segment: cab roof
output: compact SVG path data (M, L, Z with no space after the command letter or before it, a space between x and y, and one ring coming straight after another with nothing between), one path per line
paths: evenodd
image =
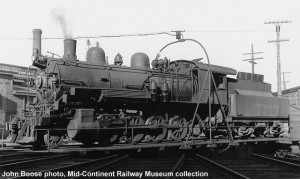
M217 73L229 75L236 75L237 73L237 71L235 69L227 67L215 65L210 64L212 65L210 65L210 69L213 73ZM177 61L172 61L171 64L173 63L180 62L184 62L188 63L193 64L197 67L202 70L207 70L208 68L208 64L203 63L201 62L197 62L186 60L175 60Z

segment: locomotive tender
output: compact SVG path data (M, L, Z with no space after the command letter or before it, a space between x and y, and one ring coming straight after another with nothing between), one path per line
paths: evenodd
M32 87L36 89L36 101L32 104L32 108L25 115L16 117L12 124L23 121L23 127L12 127L11 142L19 142L30 141L37 145L46 144L53 146L58 146L65 135L75 140L90 145L96 142L100 143L126 141L137 143L144 139L152 141L160 141L167 139L180 141L192 136L197 138L202 134L211 135L208 131L221 125L227 126L227 131L225 135L231 135L232 124L239 125L244 122L254 126L260 123L267 124L275 121L288 122L288 99L274 97L271 92L271 85L263 82L263 75L240 72L230 68L202 63L199 59L190 61L182 59L171 61L167 58L159 59L159 54L151 64L148 56L142 52L132 55L130 67L122 66L122 58L119 53L115 59L115 64L107 64L104 50L98 46L89 48L86 61L78 61L76 55L76 41L72 39L64 39L64 56L56 58L41 55L41 37L42 31L38 29L33 29L33 66L37 67L40 71ZM227 75L237 75L236 80ZM178 42L184 42L186 39L178 39Z

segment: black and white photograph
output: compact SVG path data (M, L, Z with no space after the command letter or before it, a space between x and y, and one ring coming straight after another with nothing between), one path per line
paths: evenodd
M151 179L196 178L236 178L249 179L300 178L300 19L300 0L113 0L0 0L0 178L6 179L23 178L51 179L70 178L147 178Z

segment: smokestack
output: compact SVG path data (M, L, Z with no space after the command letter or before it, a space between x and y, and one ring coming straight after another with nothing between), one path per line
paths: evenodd
M42 30L40 29L33 29L33 49L34 52L33 53L37 55L41 55L41 38ZM35 49L37 49L37 51L34 50Z
M76 51L76 40L72 39L65 39L64 42L64 58L70 60L77 60Z

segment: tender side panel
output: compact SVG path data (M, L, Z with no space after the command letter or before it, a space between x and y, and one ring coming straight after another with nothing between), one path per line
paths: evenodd
M231 94L231 116L234 117L254 117L252 118L258 117L279 118L288 118L288 112L289 100L284 98L268 97L259 96L247 95L235 94Z
M298 105L291 105L289 108L290 119L289 123L290 129L290 134L291 140L295 141L299 141L300 139L300 106Z

